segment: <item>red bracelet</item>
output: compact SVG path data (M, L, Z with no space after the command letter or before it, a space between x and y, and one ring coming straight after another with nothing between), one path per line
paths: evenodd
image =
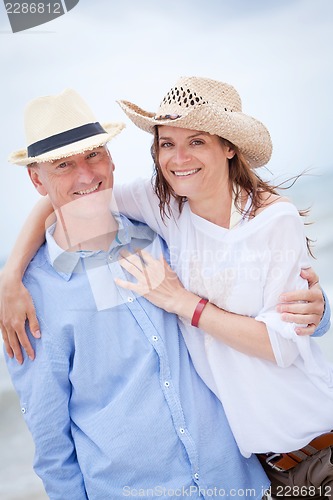
M193 314L191 322L191 325L195 327L198 327L198 324L203 310L208 302L208 300L206 299L201 299L198 303Z

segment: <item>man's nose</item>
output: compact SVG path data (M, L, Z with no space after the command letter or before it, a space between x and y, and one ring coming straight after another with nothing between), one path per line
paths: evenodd
M80 181L85 183L88 184L91 182L95 175L93 170L91 166L83 159L78 161L77 160L76 166L78 177Z

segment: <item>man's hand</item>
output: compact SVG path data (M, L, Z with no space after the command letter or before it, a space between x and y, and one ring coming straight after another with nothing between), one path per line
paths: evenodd
M299 290L292 292L285 293L280 296L280 302L277 307L278 312L280 312L281 316L284 321L307 325L307 326L295 328L295 330L298 335L312 335L318 326L324 312L324 300L318 277L312 268L307 269L302 269L301 276L309 282L309 290Z
M31 333L36 338L40 338L40 331L32 299L29 293L20 280L16 281L11 279L7 279L3 274L0 280L0 327L7 354L11 357L15 356L20 365L23 363L23 358L21 346L24 348L29 358L33 360L35 355L26 333L25 326L26 321L28 321Z

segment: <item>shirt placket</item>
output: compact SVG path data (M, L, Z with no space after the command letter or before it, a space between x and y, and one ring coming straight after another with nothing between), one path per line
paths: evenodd
M152 323L149 317L149 313L145 311L144 307L140 302L132 291L118 287L118 290L123 300L139 325L145 336L156 352L159 358L159 364L160 372L159 376L161 389L167 402L169 409L171 413L174 427L178 436L185 448L190 462L192 478L199 491L200 486L199 465L198 450L187 426L179 396L173 383L169 361L163 339ZM113 261L112 265L109 265L110 272L113 274L113 278L118 278L127 280L127 278L118 262ZM203 497L198 492L198 498Z

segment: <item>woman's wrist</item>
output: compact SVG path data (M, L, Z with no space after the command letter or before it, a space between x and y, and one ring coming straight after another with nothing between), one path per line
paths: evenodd
M208 301L208 300L203 298L201 299L200 299L193 313L191 321L191 325L195 327L198 327L201 316L202 313Z
M1 281L2 283L13 282L21 282L24 274L25 269L15 264L6 263L4 267L1 272Z
M21 253L17 256L14 250L7 260L2 270L2 276L4 276L4 279L11 281L22 281L23 276L28 265L31 259L26 255Z
M23 277L25 270L25 268L19 265L14 262L7 261L0 273L0 285L1 293L7 293L8 290L13 290L17 288L17 286L21 285Z
M183 319L187 321L192 322L193 316L197 310L198 304L203 298L193 293L186 290L187 289L181 289L178 293L174 295L172 307L172 310L168 311L177 315Z

